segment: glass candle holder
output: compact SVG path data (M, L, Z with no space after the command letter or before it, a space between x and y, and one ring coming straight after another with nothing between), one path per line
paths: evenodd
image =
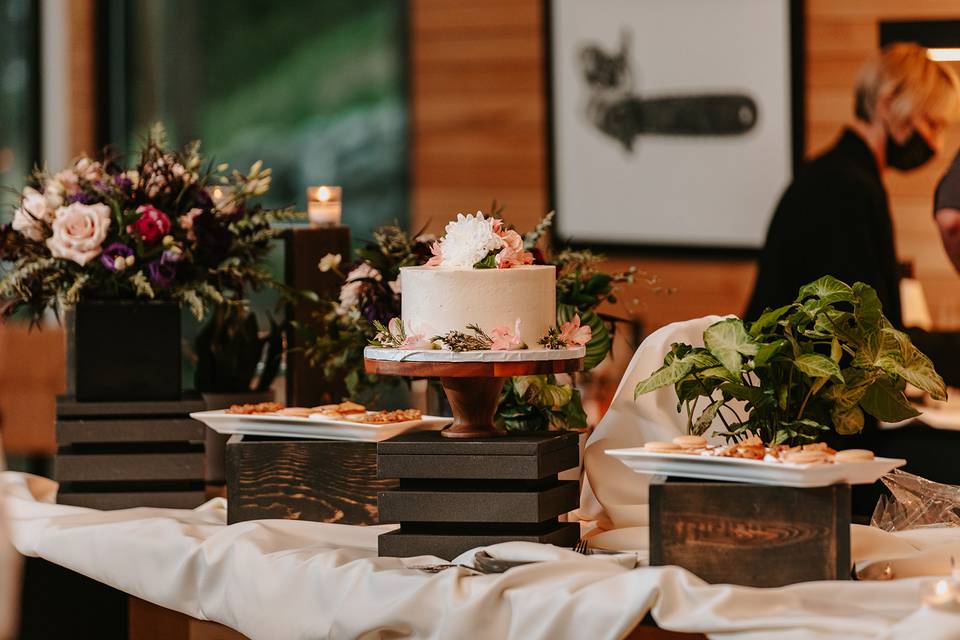
M342 187L322 185L320 186L312 186L307 188L307 213L311 224L317 226L336 226L340 224L342 215Z

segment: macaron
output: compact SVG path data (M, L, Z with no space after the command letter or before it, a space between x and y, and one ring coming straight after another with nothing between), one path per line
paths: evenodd
M795 464L808 464L826 461L826 454L821 451L813 450L811 451L796 451L787 453L784 458L784 461Z
M707 440L703 436L693 435L682 435L673 438L672 443L677 445L683 449L704 448L707 444Z
M672 442L658 441L651 441L644 444L644 449L651 452L659 452L663 453L681 451L681 446Z
M846 463L867 462L872 461L875 457L872 451L864 449L850 449L838 451L834 456L834 462L839 463Z

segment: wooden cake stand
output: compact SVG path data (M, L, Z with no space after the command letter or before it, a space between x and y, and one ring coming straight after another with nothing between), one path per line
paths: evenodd
M393 360L365 357L365 369L368 374L439 378L452 410L454 421L450 427L442 431L443 436L451 438L469 438L488 437L500 435L493 422L500 394L507 378L515 376L571 373L581 370L583 366L582 350L578 355L564 359L510 361L503 362L461 361L439 362L435 361Z

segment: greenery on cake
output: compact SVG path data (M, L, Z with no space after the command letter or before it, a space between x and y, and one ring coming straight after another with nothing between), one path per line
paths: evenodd
M766 444L802 444L816 441L831 429L842 435L858 433L864 426L866 413L886 423L900 421L920 415L903 393L908 382L937 400L946 400L946 386L929 359L884 317L876 291L860 281L850 286L828 275L802 287L794 303L765 312L754 322L746 323L733 317L713 324L703 333L704 348L676 342L665 358L663 366L636 386L636 396L673 384L678 398L677 411L687 411L689 432L700 436L718 419L725 427L719 434L733 441L756 435Z
M478 336L467 327L457 335L422 337L408 335L398 318L401 314L401 292L398 280L401 267L425 265L443 253L443 243L434 236L421 233L409 234L396 226L387 226L375 230L373 240L365 243L357 252L357 260L342 270L342 256L326 256L319 268L339 274L345 280L336 299L320 300L324 308L310 327L303 328L312 335L305 354L314 366L322 367L326 378L344 380L349 397L371 399L402 379L368 374L363 370L363 350L369 343L395 347L434 343L440 348L446 338L448 348L465 348L493 342L497 335ZM553 213L547 214L532 230L521 236L498 217L501 212L494 203L492 216L485 217L479 236L489 238L488 232L498 228L497 233L515 232L523 240L523 254L529 254L533 264L553 264L557 272L557 326L561 327L579 317L579 328L590 327L590 336L586 345L585 369L591 369L604 360L610 352L615 318L598 312L598 307L605 302L616 302L617 289L623 284L632 283L638 274L633 268L623 272L609 273L603 270L604 258L587 250L577 251L565 250L549 256L541 247L553 221ZM545 428L582 428L582 422L576 417L583 413L580 396L572 384L558 382L556 376L546 376L542 382L517 386L514 379L505 385L496 422L505 429L527 431ZM478 262L495 260L503 248L488 249ZM559 399L575 405L555 405ZM478 217L473 215L471 225L477 226ZM473 261L468 266L484 268Z

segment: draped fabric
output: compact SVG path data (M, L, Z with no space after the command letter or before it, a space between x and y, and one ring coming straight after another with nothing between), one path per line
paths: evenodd
M611 640L625 637L649 611L660 627L675 631L700 632L721 640L880 638L914 640L920 628L924 638L956 639L960 614L920 606L920 590L928 574L948 574L950 556L960 556L960 533L955 529L925 530L896 534L854 526L852 555L862 563L889 559L895 575L904 579L879 582L813 582L776 589L758 589L706 584L690 573L674 567L628 569L619 564L542 545L509 542L489 550L498 557L555 559L493 575L478 575L460 568L429 574L406 567L441 562L431 557L403 559L376 557L376 536L387 527L362 527L295 521L265 520L225 526L225 502L217 499L193 511L143 508L109 512L52 504L57 484L38 477L10 472L0 474L0 495L6 496L14 542L21 553L46 559L148 601L198 618L221 622L255 640L386 637L557 640L585 638ZM467 562L474 554L466 553L456 561Z
M598 531L591 540L595 546L611 549L647 550L648 546L648 490L650 477L633 472L621 462L607 455L605 449L641 447L648 441L667 441L686 432L686 415L678 412L676 395L672 385L634 399L634 387L660 367L672 344L678 342L703 347L703 331L724 317L709 316L701 318L669 324L657 330L643 341L629 364L608 410L587 441L584 456L585 477L579 513L580 519L596 521Z
M0 640L4 640L15 637L15 627L17 619L18 603L18 597L20 589L20 557L14 548L10 538L3 494L0 492ZM2 444L0 440L0 472L4 472L5 466Z

